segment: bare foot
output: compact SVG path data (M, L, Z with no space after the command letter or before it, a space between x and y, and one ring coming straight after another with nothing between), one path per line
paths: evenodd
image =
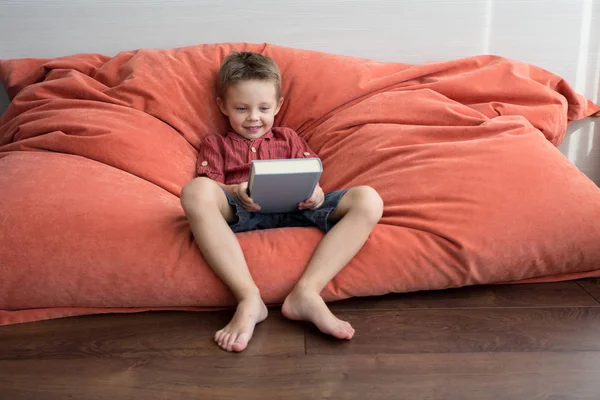
M318 329L325 333L340 339L351 339L354 335L355 331L349 323L341 320L334 316L318 293L311 292L294 289L286 298L282 307L282 314L289 319L310 321L316 325Z
M215 334L214 340L223 349L229 351L241 352L246 348L253 334L255 325L266 319L268 312L266 307L259 295L254 295L241 300L231 321L222 329Z

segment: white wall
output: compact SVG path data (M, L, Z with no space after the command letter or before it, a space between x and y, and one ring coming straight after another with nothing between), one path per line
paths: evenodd
M147 47L167 48L203 43L236 41L263 42L389 61L413 63L435 60L444 60L486 53L492 53L539 65L562 76L581 93L598 103L600 92L600 0L276 0L164 0L0 0L0 58L33 57L50 57L83 52L113 54L120 50ZM561 149L581 170L600 184L600 124L588 122L576 126L578 130L567 138Z

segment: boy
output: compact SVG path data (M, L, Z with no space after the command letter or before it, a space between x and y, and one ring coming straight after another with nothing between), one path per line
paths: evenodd
M267 317L267 309L250 274L241 249L234 233L252 230L288 226L318 226L327 233L315 251L304 273L284 302L281 313L289 319L311 321L323 332L341 339L352 339L354 331L350 324L335 317L320 296L321 291L354 256L358 252L381 217L384 203L374 189L364 186L324 194L319 184L311 197L300 203L297 212L277 215L259 213L260 207L247 195L249 168L252 159L271 159L317 157L303 139L289 128L273 128L273 121L282 104L280 71L273 60L258 53L246 52L234 53L226 57L219 71L218 105L222 113L228 117L231 127L228 134L208 136L200 148L198 163L198 177L184 186L181 195L181 203L189 222L197 244L208 264L233 293L239 304L230 323L215 334L215 341L225 350L238 352L244 350L252 336L255 326Z

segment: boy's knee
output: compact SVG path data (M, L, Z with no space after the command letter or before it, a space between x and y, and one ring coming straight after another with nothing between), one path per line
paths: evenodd
M380 220L383 214L383 208L384 204L382 199L376 190L369 186L360 186L355 188L354 188L349 192L353 197L352 208L359 212L372 223L375 224Z
M209 178L200 177L194 179L186 184L182 189L180 197L181 204L186 214L193 213L206 208L213 204L217 206L217 197L215 189L219 189L217 184Z

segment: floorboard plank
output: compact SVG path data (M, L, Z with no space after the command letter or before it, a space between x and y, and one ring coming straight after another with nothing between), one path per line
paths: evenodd
M380 310L338 312L337 316L351 323L357 332L351 341L339 341L326 336L307 324L306 349L308 354L359 354L382 353L432 353L487 352L562 351L600 351L600 308L511 308L379 311Z
M99 315L61 319L0 327L0 359L103 358L107 358L195 356L228 356L227 352L220 350L213 340L214 333L228 323L234 312L155 312L132 314ZM284 355L305 354L303 329L282 317L279 310L270 310L270 317L256 327L253 339L245 352L248 355Z
M498 285L472 286L463 288L389 295L374 297L354 298L330 304L333 311L345 310L367 309L390 310L413 308L477 308L500 307L574 307L581 306L592 307L600 305L594 298L573 281L564 282L532 284ZM600 282L597 286L598 299L600 297Z
M600 389L600 352L581 353L404 354L386 355L298 356L272 356L188 357L157 359L96 359L0 361L0 389L5 398L13 400L62 400L68 398L104 400L142 399L146 400L173 399L218 399L222 400L257 399L331 399L371 400L386 399L475 400L496 399L560 399L597 400Z

